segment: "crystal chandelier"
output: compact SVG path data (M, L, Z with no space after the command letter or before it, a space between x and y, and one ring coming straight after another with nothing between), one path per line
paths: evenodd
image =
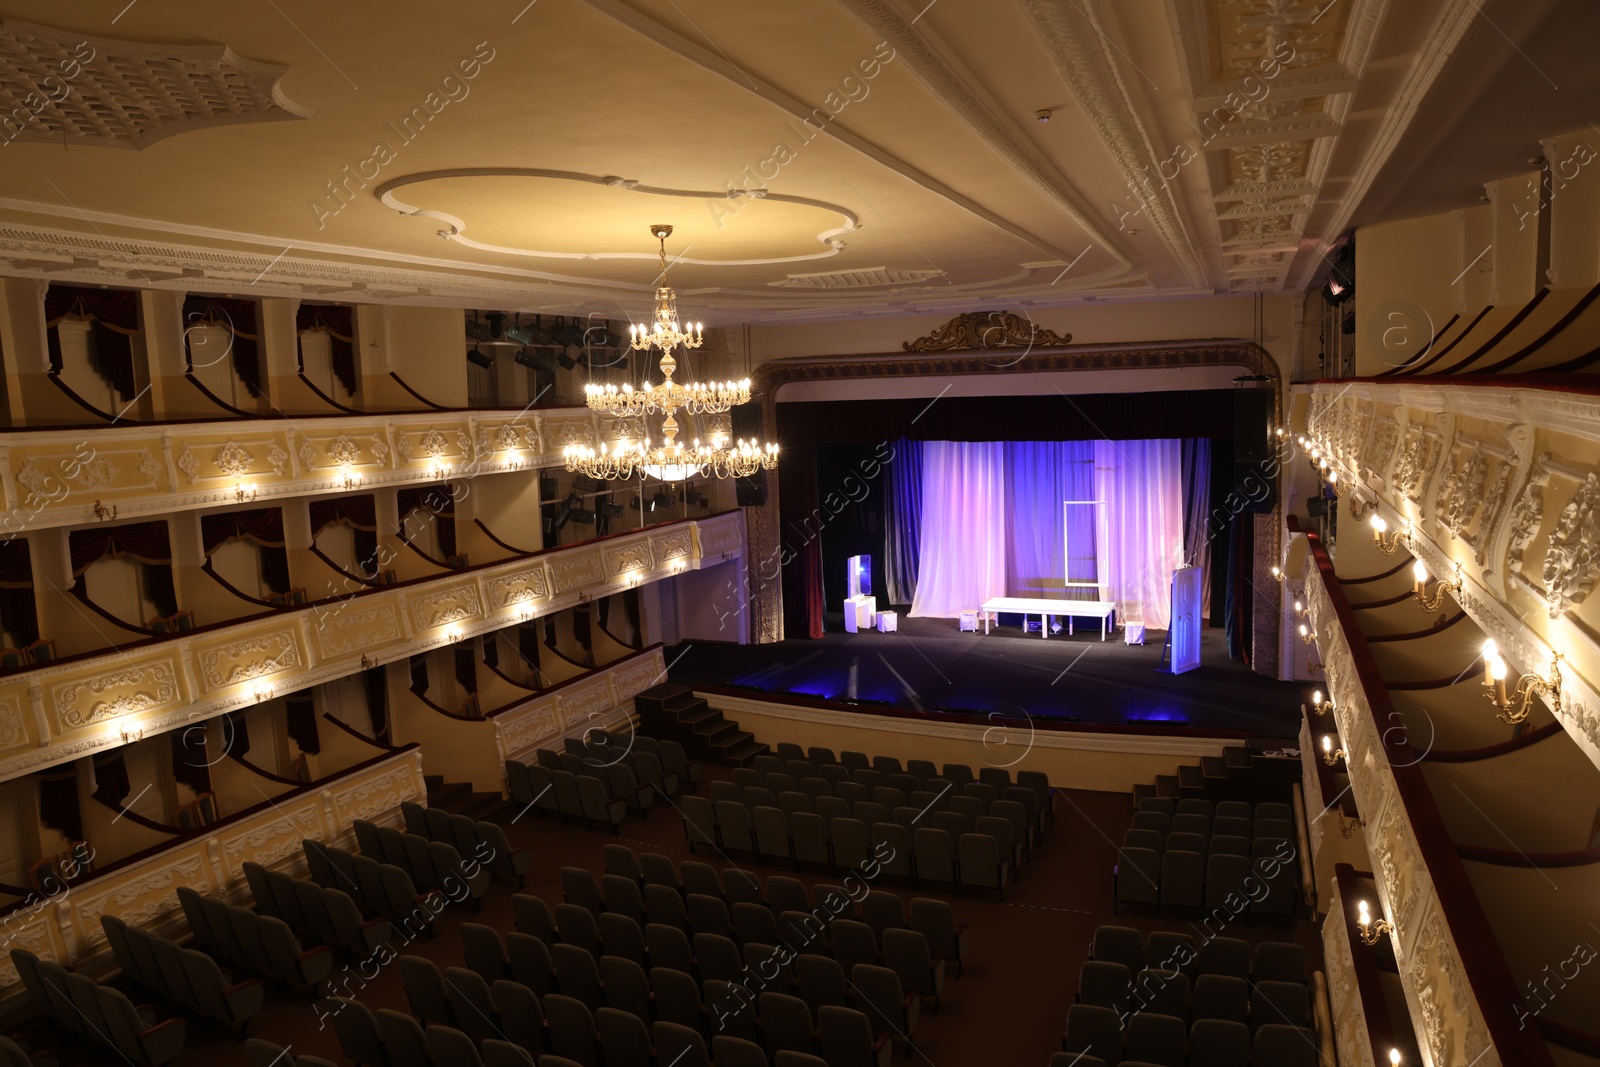
M647 382L642 387L587 384L585 401L590 409L613 418L635 418L648 414L663 414L661 443L653 445L647 435L637 442L621 441L614 448L571 445L563 450L566 470L602 480L621 480L637 475L675 482L704 473L720 478L744 477L777 466L778 445L745 439L730 445L728 436L716 432L706 444L697 439L687 446L677 440L678 424L674 414L681 409L695 415L720 414L750 400L750 380L683 384L672 381L677 365L674 348L696 349L703 343L702 326L697 322L682 330L677 315L675 292L665 284L667 267L664 239L672 233L671 225L656 224L650 230L660 243L661 270L652 327L630 326L631 348L642 353L659 348L663 382L653 385Z

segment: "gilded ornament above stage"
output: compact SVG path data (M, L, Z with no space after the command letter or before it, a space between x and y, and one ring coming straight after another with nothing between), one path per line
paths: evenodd
M968 313L957 316L930 334L903 344L904 351L913 353L970 350L978 351L1016 347L1054 347L1069 344L1071 334L1058 334L1038 326L1029 319L1007 312L993 311L981 313Z

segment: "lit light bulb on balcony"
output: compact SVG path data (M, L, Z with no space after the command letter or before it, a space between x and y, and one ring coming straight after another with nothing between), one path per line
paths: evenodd
M1429 577L1427 565L1419 559L1413 562L1412 570L1414 582L1414 592L1420 595L1424 590Z
M1391 1047L1388 1054L1388 1061L1391 1067L1398 1067L1402 1063L1401 1052L1396 1048Z
M1487 687L1493 685L1493 663L1499 656L1497 642L1491 638L1484 642L1481 652L1481 657L1484 669L1483 685Z

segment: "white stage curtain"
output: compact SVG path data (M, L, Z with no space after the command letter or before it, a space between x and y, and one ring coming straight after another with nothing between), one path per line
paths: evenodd
M1152 629L1166 630L1170 622L1170 580L1184 553L1184 510L1181 443L1179 439L1095 442L1096 496L1105 502L1108 544L1104 548L1103 566L1107 579L1108 599L1116 602L1121 620L1141 623Z
M910 613L911 617L955 618L962 610L976 610L985 600L1006 594L1007 536L1005 478L1005 445L1001 442L952 442L930 441L923 444L921 537L917 585Z

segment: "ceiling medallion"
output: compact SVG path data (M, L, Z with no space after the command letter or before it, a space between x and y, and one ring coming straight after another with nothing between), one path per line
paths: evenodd
M585 445L569 445L563 452L566 470L605 480L628 479L637 474L675 482L707 472L719 478L744 477L777 465L777 444L741 440L731 448L725 435L717 432L706 445L697 439L688 447L677 441L676 410L699 414L720 414L750 400L750 380L683 384L672 381L677 365L673 352L676 348L696 349L704 343L701 323L680 326L674 290L666 284L667 264L664 240L673 233L671 225L655 224L650 231L660 242L660 269L652 326L630 325L631 349L639 352L660 351L661 384L644 383L642 387L588 384L585 389L588 408L611 417L626 418L662 413L663 443L652 447L648 435L636 443L624 436L612 448L603 443L598 451Z
M928 335L902 344L904 351L913 353L961 350L984 350L1012 347L1043 347L1064 346L1070 342L1071 334L1058 334L1038 326L1031 321L1008 312L962 313Z

